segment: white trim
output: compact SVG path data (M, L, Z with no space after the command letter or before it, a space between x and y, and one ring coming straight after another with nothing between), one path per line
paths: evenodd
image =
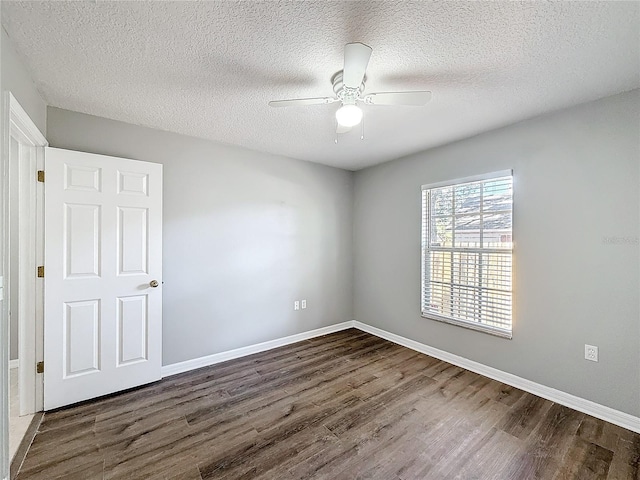
M12 187L9 178L9 160L10 140L12 135L26 144L41 150L48 144L45 138L13 95L7 91L0 94L0 114L1 118L0 141L0 167L3 183L1 205L3 212L2 238L0 244L3 275L10 279L10 253L8 249L10 237L9 224L9 205ZM8 420L9 416L8 393L8 351L9 343L7 339L0 346L0 386L3 393L0 399L0 463L0 475L9 474L9 462L8 437L9 433ZM35 401L35 376L33 368L21 368L19 374L20 389L25 385L30 385L26 392L21 392L21 414L24 397L26 401L31 396ZM10 282L6 281L2 291L4 299L2 303L3 308L0 314L0 337L4 338L9 336L8 314L11 295L10 288ZM25 355L20 355L20 362L29 362L28 350ZM36 339L34 335L28 347L35 351ZM33 297L35 304L35 292L29 292Z
M36 288L35 295L37 300L35 307L35 315L36 321L34 333L35 339L35 362L44 361L44 278L36 279ZM44 182L36 182L36 223L35 227L36 231L36 243L35 247L36 253L36 265L44 265ZM35 391L35 411L43 411L44 407L44 373L36 374ZM37 148L36 169L45 171L45 147Z
M422 185L420 189L425 190L436 188L450 186L460 184L483 181L488 179L512 176L514 172L510 169L505 170L476 175L462 178L442 181Z
M354 321L354 327L363 331L414 350L439 359L495 380L512 386L557 403L587 414L635 432L640 434L640 418L541 384L523 378L468 359L421 343L358 321Z
M162 378L166 377L238 358L272 349L313 338L355 327L353 321L344 322L301 333L269 341L235 349L189 360L164 366L162 368Z
M20 142L17 153L18 157L15 164L10 164L10 170L15 167L18 185L11 185L10 190L17 187L17 205L19 213L17 223L17 245L11 245L11 251L13 255L17 254L17 272L12 272L12 276L17 275L17 291L13 293L13 297L18 301L17 310L11 313L17 315L18 329L18 355L20 360L19 381L19 415L35 414L35 386L37 376L33 367L36 363L35 311L37 302L36 291L37 278L33 273L36 269L36 186L38 182L34 180L37 170L36 165L37 147L21 141L21 136L15 136L16 140ZM14 112L12 106L11 115L12 137L14 124Z
M32 146L47 146L49 145L46 139L11 92L7 92L7 105L9 106L10 116L10 121L14 123L17 128L28 138Z
M421 316L424 318L466 328L480 332L511 340L512 338L512 331L481 323L452 318L430 313L422 312Z
M19 359L12 359L14 360L9 360L9 369L19 368Z
M5 286L1 289L3 298L0 316L0 474L6 478L10 473L9 442L9 339L9 319L7 303L9 292L4 292ZM0 243L0 261L2 261L2 274L7 277L8 254L7 250L9 237L8 228L8 204L9 196L8 163L7 159L9 150L9 107L6 95L0 95L0 102L0 174L0 181L2 181L2 195L0 199L0 208L2 208L2 223Z
M42 409L42 376L37 376L33 367L40 359L40 346L43 341L42 332L38 327L43 318L35 319L42 299L41 280L34 277L37 256L41 258L42 238L38 238L42 233L40 226L41 220L42 189L35 180L37 168L43 164L44 149L49 143L11 92L5 92L5 106L8 119L6 129L4 151L10 169L9 143L12 136L21 144L21 148L32 148L24 158L21 149L17 165L12 166L18 168L17 175L20 184L18 204L20 221L18 226L19 244L11 248L16 250L19 258L18 273L18 291L19 307L18 311L19 341L19 369L20 415L30 414ZM11 192L17 185L6 184L6 199L10 204ZM10 272L10 266L6 258L5 271ZM10 235L10 228L6 228L6 234ZM5 241L9 244L9 237L5 237Z

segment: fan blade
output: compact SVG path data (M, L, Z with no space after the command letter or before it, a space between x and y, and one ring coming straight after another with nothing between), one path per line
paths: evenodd
M328 104L337 101L337 99L332 97L320 97L316 98L312 98L294 99L284 100L270 101L269 105L273 107L302 106L309 105L324 104Z
M372 48L361 43L350 43L345 46L343 76L343 82L344 86L354 88L360 87L363 81L372 51Z
M431 98L431 91L408 91L406 92L396 92L374 93L369 94L364 97L365 104L380 105L394 105L417 106L425 105Z
M352 127L342 126L344 125L337 124L336 131L337 134L342 134L346 133L350 131Z

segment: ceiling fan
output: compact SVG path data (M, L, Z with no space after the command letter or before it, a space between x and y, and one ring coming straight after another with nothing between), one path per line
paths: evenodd
M362 121L363 113L357 104L361 102L367 105L388 105L421 106L426 104L431 98L431 91L415 91L372 93L364 95L365 83L366 79L365 74L372 52L372 48L362 43L350 43L345 46L343 70L336 73L331 80L336 97L323 97L294 99L270 101L269 105L273 107L301 106L341 102L342 106L336 111L337 133L345 133Z

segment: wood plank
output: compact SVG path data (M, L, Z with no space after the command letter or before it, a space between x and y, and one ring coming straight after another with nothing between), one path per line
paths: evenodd
M551 407L552 403L534 395L530 394L524 394L513 406L500 424L499 428L519 439L527 439L536 426L540 423Z
M640 480L640 435L630 432L625 430L626 434L621 437L614 451L614 455L610 466L608 480L626 480L631 479L636 480Z
M569 448L584 415L576 411L554 403L528 440L528 447L519 458L513 462L508 478L552 478L562 465L562 459Z
M558 472L554 478L560 479L573 478L583 480L606 480L608 476L609 470L613 456L613 452L593 443L586 441L579 437L575 437Z

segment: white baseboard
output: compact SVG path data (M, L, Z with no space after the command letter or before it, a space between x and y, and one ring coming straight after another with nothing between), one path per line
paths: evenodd
M355 328L414 350L439 359L525 391L638 433L640 433L640 418L582 398L526 379L439 349L421 343L358 321L353 320L253 345L169 365L162 367L162 376L166 377L272 349L320 336L351 328Z
M11 369L18 368L19 366L19 359L12 359L14 360L9 360L9 368Z
M354 320L345 322L277 339L244 347L177 363L163 366L161 372L163 377L174 375L207 366L261 352L294 343L354 327Z
M354 327L371 334L455 365L512 386L557 403L617 425L640 434L640 418L588 400L570 394L517 376L456 355L363 323L358 321L353 321Z

